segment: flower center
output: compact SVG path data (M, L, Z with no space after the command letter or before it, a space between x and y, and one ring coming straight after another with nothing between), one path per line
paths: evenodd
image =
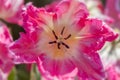
M69 45L64 42L64 40L66 40L70 38L71 36L71 35L70 33L67 37L63 37L63 35L65 27L63 27L63 29L61 31L60 37L59 35L58 37L53 29L52 32L56 40L48 42L50 43L48 44L57 44L57 48L60 49L61 49L60 46L62 45L68 49L70 48Z
M67 27L68 25L65 26L61 25L62 26L57 26L53 28L55 29L48 29L48 31L43 31L40 37L41 40L40 41L38 44L39 48L38 49L42 52L40 53L44 53L50 57L54 59L63 59L67 57L71 57L70 56L75 54L76 52L77 54L77 50L76 50L78 47L79 41L80 40L76 39L76 34L78 33L76 29L73 27ZM62 28L60 27L63 26Z

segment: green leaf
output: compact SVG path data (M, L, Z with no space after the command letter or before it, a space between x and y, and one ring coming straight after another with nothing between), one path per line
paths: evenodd
M8 77L8 80L16 80L17 79L16 74L16 70L17 69L13 68Z
M36 64L32 64L31 74L30 79L31 80L41 80L41 77L37 67Z
M15 66L17 67L16 68L17 72L15 73L17 73L17 77L18 79L16 80L30 80L30 73L31 72L27 71L26 64L20 64Z

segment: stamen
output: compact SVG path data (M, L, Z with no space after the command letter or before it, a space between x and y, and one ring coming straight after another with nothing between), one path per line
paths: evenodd
M70 47L66 44L62 42L62 46L63 45L67 48L69 49Z
M57 45L58 49L62 49L60 47L61 44L67 48L68 50L70 48L66 43L62 42L62 38L63 40L62 36L60 36L63 35L65 28L64 26L61 32L61 34L59 37L59 39L54 30L52 30L52 32L56 40L54 41L49 42L49 44L52 44L57 43ZM70 34L65 38L64 39L66 40L70 38L71 36L71 34Z
M62 36L65 28L64 26L61 32L61 34Z
M49 44L58 43L56 41L52 41L50 42L49 43Z
M53 29L52 32L55 38L58 39L57 35L55 33Z
M71 34L70 34L65 38L64 39L66 40L70 38L71 36Z
M58 48L59 50L60 48L60 43L57 44Z

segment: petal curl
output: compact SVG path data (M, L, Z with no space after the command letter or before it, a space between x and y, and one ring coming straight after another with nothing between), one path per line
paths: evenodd
M20 38L14 42L10 45L10 49L13 50L11 51L15 53L16 57L15 61L19 63L20 62L28 63L32 63L38 58L35 58L41 54L41 51L39 50L39 46L36 44L39 43L40 38L41 38L39 34L42 32L39 30L38 31L29 33L22 33L20 34Z
M47 31L50 29L53 29L53 15L55 14L51 13L53 12L49 13L43 8L39 8L39 9L31 5L27 8L28 9L23 12L24 25L24 29L29 32L30 31L36 28L43 29Z
M79 21L79 27L77 27L78 31L79 31L78 36L79 37L75 37L81 40L80 41L81 49L83 49L89 52L89 51L94 50L98 50L102 48L106 40L107 41L111 41L115 39L118 35L119 34L117 34L110 28L109 27L109 26L101 22L103 21L96 19L87 19L85 20ZM81 23L82 21L82 25ZM93 47L94 46L96 47Z

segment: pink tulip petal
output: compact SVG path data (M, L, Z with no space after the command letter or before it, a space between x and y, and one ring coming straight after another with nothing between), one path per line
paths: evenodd
M13 58L11 52L10 52L8 47L12 41L12 39L9 31L7 27L2 23L0 23L0 71L4 72L2 73L7 73L8 74L12 68L13 67L13 63L12 58ZM8 66L9 66L9 67L8 68Z
M120 20L119 16L120 12L120 3L119 5L120 1L120 0L107 0L106 2L105 13L106 15L111 17L112 18L114 22L113 21L112 27L114 27L120 29ZM112 7L111 5L112 3Z
M31 63L35 61L36 60L36 56L40 55L42 53L38 50L40 49L37 49L37 45L39 38L40 40L39 32L40 32L39 29L37 34L37 32L33 32L30 34L21 33L20 36L21 36L19 40L16 41L16 44L13 43L14 45L10 47L11 50L15 52L16 57L15 61L19 63L19 62L23 62L27 63L31 62Z
M0 18L8 22L20 24L21 22L21 14L20 14L22 10L24 0L0 0Z

